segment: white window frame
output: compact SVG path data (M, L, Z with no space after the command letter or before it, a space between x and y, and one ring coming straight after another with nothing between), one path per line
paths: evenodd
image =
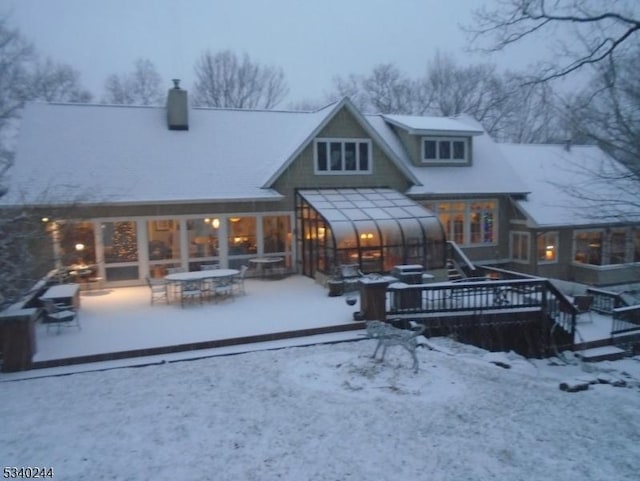
M499 203L498 199L484 198L476 199L445 199L429 202L424 204L430 209L440 218L441 211L439 205L446 204L464 204L463 244L459 244L464 247L481 247L494 246L498 245L499 239ZM471 226L472 204L477 203L485 203L492 202L495 206L492 211L493 215L493 238L492 242L471 243ZM451 240L451 236L454 232L446 232L446 226L445 231L447 239ZM446 212L451 213L451 211Z
M313 149L314 171L315 175L356 175L371 174L373 171L373 156L371 139L361 138L319 138L314 140ZM341 169L337 170L331 170L330 147L332 143L341 143ZM347 170L345 163L345 152L347 143L354 143L356 146L356 170ZM326 161L327 169L322 171L319 167L318 146L322 143L326 144ZM360 144L366 144L368 154L367 165L367 169L361 169Z
M530 264L531 236L529 232L523 231L510 231L510 257L513 262L517 263ZM522 240L525 240L526 247L524 250L524 252L520 251L520 255L516 255L517 253L515 247L516 245L520 246Z
M439 137L423 136L421 139L421 155L420 159L422 164L447 164L466 165L470 163L470 139L467 137L463 137L447 136ZM453 159L453 142L463 142L464 148L464 155L463 159ZM432 141L436 142L436 158L425 158L426 151L425 146L425 141ZM450 146L451 158L442 158L440 155L440 142L449 142Z

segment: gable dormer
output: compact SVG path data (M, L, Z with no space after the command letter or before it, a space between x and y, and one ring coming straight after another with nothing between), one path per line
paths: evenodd
M482 128L475 126L461 118L433 117L426 117L399 115L385 115L384 119L394 130L402 142L414 166L471 166L473 158L473 137L484 134Z

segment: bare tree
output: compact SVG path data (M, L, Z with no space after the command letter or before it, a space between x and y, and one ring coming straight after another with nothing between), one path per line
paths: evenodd
M50 60L40 61L33 46L17 30L10 27L7 18L3 16L0 20L0 205L11 187L8 180L8 174L13 161L12 147L10 143L25 102L29 100L62 101L88 101L91 95L80 86L78 73L70 67L63 64L57 64ZM49 240L42 223L27 207L4 205L0 210L0 307L18 299L24 291L32 286L51 264L45 247Z
M45 255L48 238L41 221L28 214L29 211L13 210L0 216L0 310L7 305L19 300L23 294L35 284L51 265L51 258Z
M294 111L311 112L316 111L322 108L327 106L328 102L324 102L316 100L310 99L303 99L298 101L287 103L287 109Z
M464 29L470 34L471 44L477 48L478 42L489 40L488 46L480 49L491 51L500 51L527 38L545 41L554 38L559 44L557 50L559 62L546 62L532 81L543 81L563 77L588 65L597 64L605 60L640 32L640 20L636 0L610 0L606 2L599 0L499 0L495 8L482 8L474 12L474 25ZM574 30L571 39L571 46L561 41L563 33L558 27L570 27Z
M4 172L11 163L12 156L7 143L8 131L12 124L19 116L19 112L27 98L30 62L34 61L35 55L33 46L21 35L19 31L10 27L6 17L0 17L0 175Z
M332 79L333 89L329 93L325 94L326 99L329 103L345 97L348 97L355 106L360 110L364 112L371 112L372 110L368 97L362 87L363 77L351 73L347 78L336 76Z
M81 85L79 72L70 66L65 64L57 63L50 59L43 61L36 61L32 68L27 86L26 98L30 100L40 100L50 102L61 102L84 103L90 102L92 98L92 94Z
M489 133L495 134L507 112L509 106L508 99L511 92L507 89L503 78L497 74L494 65L484 64L461 66L451 57L437 53L433 60L429 63L424 81L424 89L430 93L432 101L428 112L437 115L451 116L464 113L471 116L481 123Z
M415 103L419 101L419 97L416 83L401 73L395 65L391 64L382 64L375 67L371 75L363 80L362 86L375 112L382 113L411 114L417 110Z
M597 72L589 86L571 102L568 109L573 132L590 142L595 143L611 155L624 163L640 181L640 84L637 77L637 66L640 59L640 44L635 50L625 55L613 56L605 63L598 65Z
M549 83L527 83L522 75L508 72L503 77L505 91L507 95L506 102L503 108L504 114L493 128L493 134L495 139L502 142L525 143L562 143L571 138L577 140L574 134L569 133L566 118L566 111L563 100L553 89Z
M327 97L332 100L346 96L361 110L372 113L393 114L415 114L424 112L428 104L421 89L422 85L418 81L411 79L404 74L392 63L376 65L368 76L361 76L352 74L347 77L334 77L333 82L333 90Z
M203 53L195 65L196 79L194 97L194 104L198 106L211 107L242 108L260 108L271 109L278 105L285 97L288 91L282 69L275 67L262 65L251 60L246 53L241 58L231 51L227 50L213 54L210 50Z
M102 100L105 103L113 104L160 105L164 99L164 94L161 87L162 81L160 76L154 64L149 59L139 59L135 61L133 72L122 75L118 75L114 74L108 77L105 83L105 93Z

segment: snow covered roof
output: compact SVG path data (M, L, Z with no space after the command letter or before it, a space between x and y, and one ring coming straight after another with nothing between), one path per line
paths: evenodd
M467 116L461 116L455 119L440 118L444 127L454 122L458 129L457 135L474 135L472 142L472 166L417 166L412 163L400 140L388 123L389 118L415 119L413 126L420 126L419 117L379 115L368 115L367 119L385 141L403 161L419 182L410 188L406 194L411 195L479 195L506 194L524 194L529 190L516 171L506 160L502 152L490 136L484 131L479 123ZM426 117L425 125L435 125L438 118Z
M188 131L169 131L166 124L166 109L159 107L144 107L31 103L25 109L15 165L10 172L11 192L3 202L30 202L38 199L46 204L67 203L72 198L78 200L78 192L82 192L82 202L132 203L212 201L242 199L280 199L281 195L274 190L263 187L265 182L285 161L323 119L333 111L328 108L310 113L221 109L190 109Z
M384 119L390 123L406 130L411 134L428 135L428 134L437 135L455 134L456 135L481 135L485 131L480 127L474 127L464 121L464 115L457 118L453 117L416 116L406 115L383 115Z
M420 183L406 164L385 142L347 98L313 112L194 108L189 111L189 131L169 131L166 125L166 110L162 107L143 107L98 105L29 103L25 109L15 165L10 172L11 192L2 199L3 203L51 204L86 203L182 203L199 201L254 200L278 200L283 197L271 187L278 177L301 151L341 108L346 106L401 171L414 183Z
M478 123L468 117L446 118L376 115L363 115L346 99L313 112L194 108L189 111L189 131L172 131L167 128L165 108L97 105L29 103L24 111L15 165L9 172L10 192L0 200L4 204L95 204L180 203L259 200L281 200L282 195L270 187L301 151L342 108L348 109L364 129L413 185L406 195L464 195L523 194L529 190L502 152ZM472 137L472 166L416 166L412 162L391 124L414 131L451 132Z
M525 200L518 200L517 204L528 217L534 226L551 226L605 224L640 220L640 207L636 196L640 188L622 177L628 173L624 167L595 146L573 146L568 149L562 145L520 144L498 144L507 161L526 183L530 193Z

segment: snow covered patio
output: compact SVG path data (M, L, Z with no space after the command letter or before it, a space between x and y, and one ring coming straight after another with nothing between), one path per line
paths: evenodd
M359 323L353 322L353 313L359 306L348 306L343 297L328 297L325 289L308 277L292 276L287 278L275 280L246 279L246 294L218 302L189 305L182 308L179 303L150 305L150 292L147 286L99 290L81 293L80 321L82 330L71 327L65 328L58 334L55 329L47 330L45 325L36 324L36 339L37 351L33 359L35 367L127 357L208 347L219 340L233 345L233 339L249 342L312 334L315 330L328 331L358 328ZM357 332L345 333L352 337L359 336Z
M64 327L60 333L41 324L36 324L36 353L33 359L34 369L69 365L66 371L91 370L90 364L109 362L115 366L162 362L168 360L202 357L269 348L356 339L362 336L362 323L353 322L353 313L359 309L359 304L348 306L344 297L328 297L326 289L309 278L302 276L293 276L275 280L248 279L245 285L247 294L216 302L182 306L178 303L150 305L150 292L147 286L99 290L81 293L80 313L81 331L73 327ZM575 344L580 344L610 338L612 318L593 312L590 316L584 313L578 317ZM18 375L28 377L37 376L36 372Z

